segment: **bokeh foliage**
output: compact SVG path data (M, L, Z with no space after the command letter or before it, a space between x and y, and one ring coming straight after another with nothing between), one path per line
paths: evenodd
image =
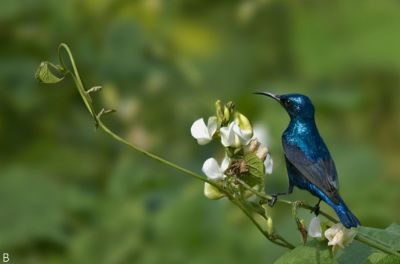
M211 1L189 0L98 1L6 0L0 3L0 204L0 251L9 252L16 263L208 263L269 263L285 252L263 238L238 209L224 201L207 201L202 194L202 184L134 153L100 133L95 133L92 122L70 81L51 87L38 85L32 76L42 59L54 60L58 42L67 42L73 49L87 86L103 84L105 89L95 98L99 104L117 109L118 113L106 121L133 142L197 171L205 159L215 154L216 146L199 147L189 135L190 124L198 117L211 115L215 99L234 100L245 115L269 130L269 143L275 163L274 173L267 178L266 192L286 190L287 181L279 138L289 119L277 103L250 94L257 90L274 91L278 93L299 92L309 95L315 102L319 127L335 159L340 178L341 194L364 225L383 228L399 220L400 152L400 37L398 33L400 4L393 1L337 1L330 3L315 1ZM300 238L286 207L278 206L271 211L278 229L300 244ZM316 200L309 194L296 190L290 199ZM310 216L309 212L302 212L306 221Z

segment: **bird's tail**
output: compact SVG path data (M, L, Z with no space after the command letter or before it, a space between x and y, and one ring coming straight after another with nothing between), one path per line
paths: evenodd
M340 197L340 202L333 207L337 214L339 218L343 225L347 228L356 227L360 225L360 223L356 216L350 211L342 199Z

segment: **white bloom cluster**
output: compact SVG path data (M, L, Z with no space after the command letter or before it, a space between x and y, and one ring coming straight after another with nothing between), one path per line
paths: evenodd
M252 128L248 120L243 114L237 113L238 118L237 116L236 120L231 122L228 126L219 128L221 142L224 147L239 147L243 145L247 145L252 138L253 132ZM210 142L217 131L218 127L218 120L216 116L213 116L208 118L207 126L205 123L203 118L197 119L191 127L191 133L193 137L197 140L198 144L204 145Z
M345 228L341 223L338 223L325 230L323 234L319 217L313 217L310 222L308 230L308 236L316 238L323 238L322 233L328 241L328 245L333 247L333 251L339 248L343 248L348 245L352 242L356 234L355 230Z
M198 145L206 145L214 139L219 139L221 144L226 150L226 154L220 166L215 158L210 158L205 161L202 168L203 173L211 180L218 181L223 181L226 177L226 171L229 167L233 159L232 154L238 152L237 150L241 150L245 153L254 152L260 160L264 162L264 172L270 174L272 171L273 163L267 147L261 144L247 117L235 110L233 104L229 103L222 108L220 101L216 101L217 115L209 117L206 125L203 118L197 119L191 127L191 134L197 141ZM204 190L205 196L211 199L218 199L224 196L217 189L211 185L206 183ZM260 134L260 139L264 136Z

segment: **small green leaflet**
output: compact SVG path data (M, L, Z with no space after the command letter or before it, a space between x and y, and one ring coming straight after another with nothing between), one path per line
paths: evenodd
M39 66L35 74L35 78L40 82L43 83L52 84L57 83L64 79L64 76L60 77L54 74L50 68L51 67L60 74L60 66L56 66L52 64L49 62L42 62Z

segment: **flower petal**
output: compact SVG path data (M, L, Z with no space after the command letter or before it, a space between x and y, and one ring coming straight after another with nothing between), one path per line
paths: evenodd
M326 238L330 241L333 240L334 237L336 233L340 231L340 224L338 224L340 223L336 224L327 229L324 234Z
M267 154L267 155L264 162L265 169L265 173L270 174L272 174L273 168L273 161L270 154Z
M209 117L207 125L208 133L210 138L212 138L212 137L215 133L217 129L218 125L218 121L216 116L213 116Z
M212 139L206 138L199 138L198 137L197 142L199 145L204 145L208 144L211 140Z
M226 171L224 170L227 170L230 164L230 159L226 156L225 156L221 164L221 171L224 172Z
M321 220L317 217L313 217L310 222L308 229L308 235L311 237L318 238L322 237L322 231L320 221Z
M208 158L204 163L202 169L203 173L210 179L216 180L217 179L222 179L223 177L223 173L217 162L214 158Z
M253 135L253 129L250 122L247 117L242 114L238 112L237 112L235 116L235 121L239 127L242 132L242 134L246 135L246 137L250 137L250 139Z
M344 234L342 230L339 230L328 243L329 246L335 246L337 245L343 248L343 244Z
M200 118L193 123L191 127L191 133L194 138L197 139L198 144L203 145L209 143L211 140L207 126L206 126L203 118Z
M324 234L325 236L328 240L328 245L333 246L333 250L334 249L338 246L342 248L346 246L352 242L356 234L357 233L353 230L345 228L341 223L338 223L326 230Z
M201 119L198 119L192 124L191 129L191 133L193 137L197 139L198 138L208 137L208 131L207 126L206 126L203 118L199 118Z
M236 122L234 122L233 129L234 133L239 137L240 143L242 145L247 145L250 141L252 137L253 133L252 130L248 131L249 130L242 130Z
M333 238L335 234L336 233L331 232L333 231L329 229L327 229L324 233L325 238L329 241L331 241Z
M234 122L230 123L228 127L222 127L220 128L221 140L222 145L226 147L234 146L235 144L235 135L233 131L233 130Z

